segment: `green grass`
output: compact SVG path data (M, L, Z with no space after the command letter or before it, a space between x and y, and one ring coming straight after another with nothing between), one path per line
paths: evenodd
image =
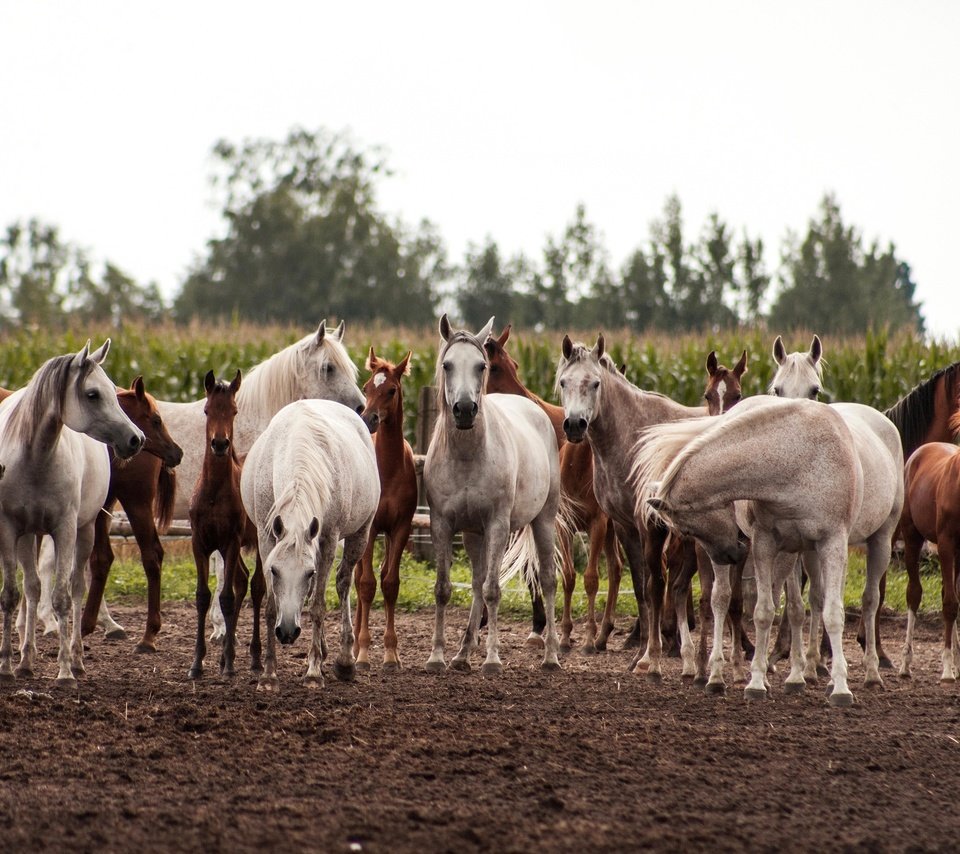
M398 608L410 611L433 607L435 574L432 565L405 555L401 569L401 585ZM110 575L106 592L108 602L145 599L146 583L140 562L136 560L122 560L115 563ZM162 600L192 601L195 595L196 573L192 558L168 558L163 566ZM940 607L940 578L939 565L934 557L920 565L923 591L921 611L939 612ZM851 552L845 588L845 607L859 610L865 576L865 558L860 552ZM901 564L894 561L888 574L885 607L899 613L906 612L906 574ZM458 551L451 574L453 585L452 604L468 608L471 600L470 571L465 555ZM501 611L516 618L530 615L529 596L520 579L514 579L506 586L501 603ZM618 601L618 615L637 615L636 604L628 575L624 580ZM578 618L586 613L587 600L580 576L572 602L573 617ZM338 606L332 571L326 595L329 608ZM597 606L601 609L606 599L606 582L603 578ZM382 596L378 590L374 605L382 609ZM699 599L699 581L694 578L694 596Z

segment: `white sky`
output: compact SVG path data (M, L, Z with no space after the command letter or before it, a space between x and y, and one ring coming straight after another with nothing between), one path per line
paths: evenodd
M489 233L507 256L521 249L537 259L548 234L560 234L580 200L599 229L616 267L644 240L668 193L677 193L683 205L687 241L692 242L713 209L732 227L765 237L767 266L775 269L786 230L804 231L825 191L836 192L845 221L860 227L866 239L894 240L899 254L911 264L930 331L956 339L960 330L960 283L957 278L960 170L960 3L952 2L701 2L355 2L49 2L25 0L0 4L0 227L34 216L59 226L61 237L119 265L141 282L157 281L167 296L177 292L187 269L221 227L209 182L211 145L219 138L284 137L292 125L350 130L360 145L383 145L396 175L380 186L380 205L411 224L426 216L438 225L453 261Z

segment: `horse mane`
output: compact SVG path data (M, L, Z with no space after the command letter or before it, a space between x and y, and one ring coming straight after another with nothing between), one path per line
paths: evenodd
M154 501L153 511L158 533L163 535L167 531L172 521L176 495L176 471L165 466L161 466L157 482L157 489Z
M6 433L10 440L22 446L27 446L33 442L41 421L52 405L52 413L55 418L62 421L68 377L75 354L66 354L50 358L39 368L25 388L19 400L15 402L6 429Z
M237 406L249 411L276 412L284 406L301 398L300 386L306 367L306 358L316 337L316 331L269 357L246 374L237 395ZM348 373L357 382L358 370L341 342L326 333L319 348L318 365L321 369L328 364Z
M955 439L960 438L960 409L959 409L953 413L948 422L948 427Z
M706 416L671 422L651 426L641 432L633 448L634 458L627 480L634 488L636 515L648 521L656 517L656 512L646 503L646 499L656 494L659 498L665 496L676 480L683 463L706 442L705 434L730 430L730 420Z
M937 382L942 378L949 383L955 383L960 362L956 362L937 371L928 379L918 384L884 413L894 424L900 433L905 459L922 443L934 414L935 395ZM955 428L951 418L950 429L956 432L959 428Z
M313 517L321 517L323 508L329 505L332 494L331 486L336 474L333 463L334 453L331 446L334 434L330 426L320 419L299 419L292 424L287 442L293 453L288 480L276 498L266 518L272 519L278 515L285 519L284 528L293 532L297 547L302 546L304 536Z

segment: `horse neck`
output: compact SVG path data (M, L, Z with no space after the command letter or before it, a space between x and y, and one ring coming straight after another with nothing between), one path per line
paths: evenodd
M379 471L384 471L394 467L402 460L404 455L405 441L403 426L403 405L402 394L398 393L388 419L380 423L374 436L374 442Z
M35 464L52 454L59 441L62 431L65 426L61 416L57 414L55 408L50 406L40 418L35 429L25 439L22 443L24 456ZM23 419L29 418L33 407L35 390L31 389L23 395L16 405L19 411L11 414L11 418L7 422L7 435L14 423L21 424Z
M210 490L219 491L225 486L233 489L233 472L239 468L239 463L231 440L231 447L229 453L222 455L216 455L208 443L205 451L201 469L200 484L205 488Z
M519 377L515 375L509 375L512 387L509 391L499 392L509 394L515 394L526 398L534 403L542 409L550 420L556 435L559 448L566 442L566 437L562 426L565 415L563 407L552 404L544 400L524 386Z
M954 432L949 425L951 418L960 404L957 393L957 378L960 372L955 370L946 372L938 385L934 401L934 412L929 427L920 444L924 444L932 442L944 442L950 444L954 443ZM909 452L904 448L905 460L915 448L911 448Z

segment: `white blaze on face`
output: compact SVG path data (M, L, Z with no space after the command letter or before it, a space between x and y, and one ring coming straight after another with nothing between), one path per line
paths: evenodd
M386 380L386 372L380 372L375 375L373 379L374 386L378 387L383 384Z
M720 410L721 415L724 411L724 397L726 389L726 385L724 380L721 380L718 384L716 390L718 395Z

